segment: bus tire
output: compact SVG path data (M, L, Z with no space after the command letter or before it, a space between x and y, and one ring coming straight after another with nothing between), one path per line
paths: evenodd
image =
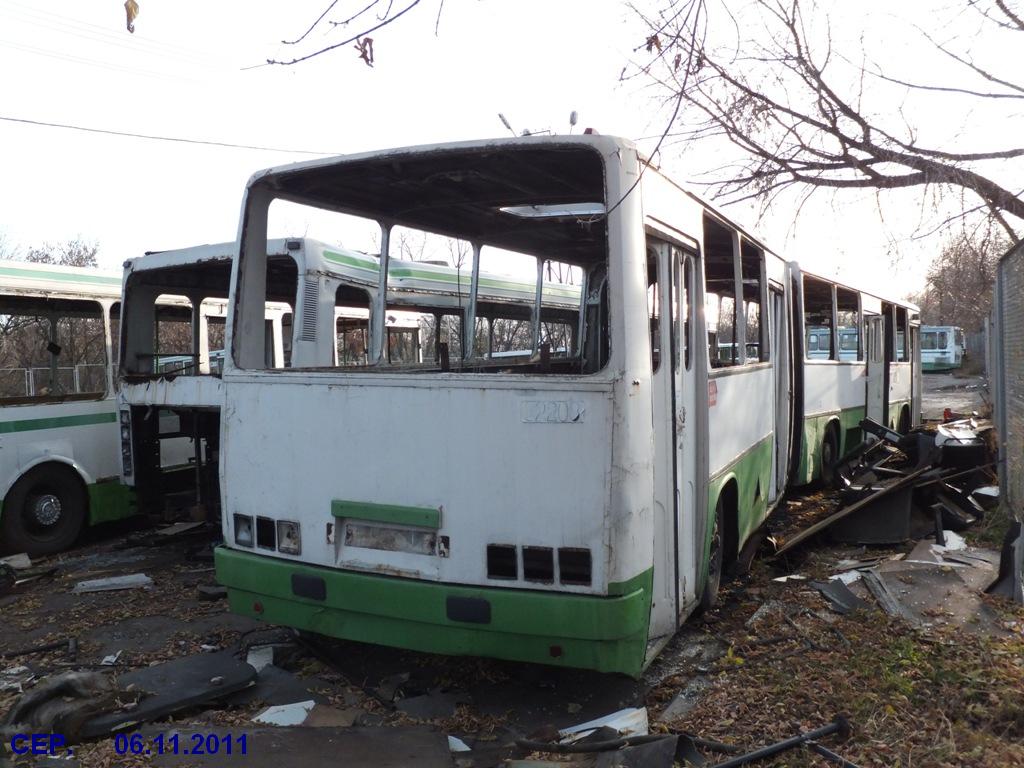
M717 499L709 553L708 572L695 615L701 615L714 607L717 601L723 571L725 555L725 542L726 527L723 493Z
M899 422L896 429L898 433L905 435L910 432L910 411L908 407L904 406L900 411Z
M839 444L838 431L834 422L827 425L823 438L821 449L821 475L822 483L826 486L833 486L836 481L836 466L839 460Z
M33 467L16 481L3 500L3 513L0 519L0 550L12 552L24 552L31 556L49 555L67 549L77 538L85 522L87 510L87 497L81 478L69 467L51 463Z

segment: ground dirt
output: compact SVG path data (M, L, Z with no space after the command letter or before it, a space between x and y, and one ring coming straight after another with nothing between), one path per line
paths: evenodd
M453 756L453 766L500 765L505 758L526 756L513 745L516 737L548 738L557 729L630 706L647 706L652 731L685 732L751 749L829 723L836 714L846 714L855 729L847 741L822 741L858 766L936 767L1024 766L1024 610L991 596L983 599L998 616L998 633L970 633L949 627L913 628L875 608L841 617L804 580L774 581L794 572L811 579L830 576L840 559L878 557L908 552L913 545L864 549L813 542L782 562L771 560L767 543L747 574L724 585L719 607L685 626L638 682L622 677L471 658L450 658L343 642L295 643L288 630L278 630L229 614L224 600L201 602L195 588L213 582L209 532L155 547L131 545L132 531L109 526L69 553L42 563L57 568L54 574L20 586L0 601L0 653L75 636L79 651L72 660L64 649L0 660L0 671L15 664L28 665L40 676L70 669L96 669L105 656L119 652L115 672L216 649L239 648L277 639L288 643L287 653L276 661L316 698L339 709L360 709L358 725L399 730L407 725L427 725L462 738L474 751ZM181 715L175 724L246 729L265 702L251 698L231 704L212 703ZM818 491L790 499L773 522L773 535L781 538L836 506L830 494ZM452 713L430 719L414 719L396 707L398 700L439 690L461 692ZM155 581L151 589L76 595L71 591L77 580L143 571ZM58 764L108 768L152 764L149 758L116 756L110 739L80 746L74 758ZM823 758L799 749L759 765L827 766ZM683 689L692 692L695 704L688 712L663 718L661 713ZM994 519L973 534L981 545L992 546ZM16 692L0 693L0 714L15 702Z

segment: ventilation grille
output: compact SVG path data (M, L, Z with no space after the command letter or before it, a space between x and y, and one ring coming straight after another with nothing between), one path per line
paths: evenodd
M304 280L303 297L303 315L299 340L312 342L316 340L316 334L319 297L319 282L317 278L308 278Z
M520 549L514 545L498 544L489 544L486 548L487 574L489 579L519 580L519 555L521 551L522 577L525 581L550 584L557 582L567 585L589 586L593 583L591 550L584 548L558 548L556 573L556 551L548 547L525 546Z

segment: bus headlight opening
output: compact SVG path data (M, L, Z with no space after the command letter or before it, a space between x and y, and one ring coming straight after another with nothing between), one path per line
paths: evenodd
M240 546L252 547L254 543L253 534L253 521L251 517L239 514L235 514L233 519L234 521L234 535L235 543Z
M300 526L298 522L278 520L277 527L278 551L288 554L297 555L301 554L301 543Z

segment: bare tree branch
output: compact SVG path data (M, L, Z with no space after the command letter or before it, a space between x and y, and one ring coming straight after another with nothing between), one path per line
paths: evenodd
M396 21L419 4L422 0L412 0L408 5L393 16L387 17L378 24L367 29L343 41L327 46L307 55L294 58L288 61L283 61L272 59L267 59L267 64L288 66L303 62L343 46L357 42L371 33Z
M334 7L337 4L338 0L333 0L328 6L305 32L301 36L294 40L290 41L286 40L281 40L282 44L293 45L300 42L313 31L313 30Z
M760 34L729 49L707 43L709 0L675 0L661 17L644 19L649 31L643 47L652 55L639 68L660 86L674 91L685 105L684 126L670 135L692 141L725 135L746 156L741 168L711 187L727 203L759 198L766 204L789 186L884 190L914 187L968 190L982 200L981 206L1015 238L1006 214L1024 221L1024 200L983 171L981 163L1024 158L1024 147L976 151L924 147L902 107L895 111L905 123L894 131L869 112L864 100L865 61L856 66L833 47L828 18L814 5L817 24L811 25L799 0L754 0L753 6L763 12L763 26L756 26ZM879 68L869 74L894 84L933 92L953 92L976 98L990 98L986 92L916 83L887 75ZM1014 90L1018 87L943 45L922 32L935 48L990 81ZM698 28L688 12L699 6L703 15ZM835 63L840 61L851 67L850 74L835 74ZM685 79L675 76L685 60ZM1015 94L996 94L1000 97L1021 98Z

